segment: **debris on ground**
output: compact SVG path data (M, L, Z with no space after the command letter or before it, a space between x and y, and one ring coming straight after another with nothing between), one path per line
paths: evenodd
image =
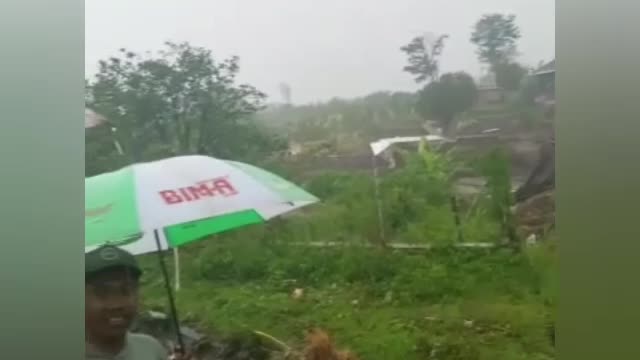
M540 149L539 158L537 163L524 184L517 189L514 196L517 203L521 203L531 198L532 197L550 190L555 189L555 140L553 137L543 144Z
M529 238L533 233L537 237L543 236L547 232L555 226L555 198L554 194L555 186L555 139L553 136L541 146L539 156L538 163L530 174L527 180L515 193L516 206L514 208L514 213L517 223L519 234L524 238Z
M307 345L304 350L302 360L358 360L356 355L346 350L337 350L330 337L325 331L316 328L308 331L306 338Z
M538 237L542 236L550 230L554 228L555 222L555 195L553 190L549 190L531 197L515 206L514 210L518 231L524 239L534 234Z
M246 331L230 335L210 334L205 334L187 326L181 326L181 332L187 351L193 355L193 360L358 360L357 356L349 351L337 349L326 331L316 328L307 331L305 339L306 345L298 350L268 334L260 331ZM163 313L148 311L142 313L134 325L132 331L150 335L157 339L168 349L175 346L175 335L171 319Z
M187 351L193 354L193 360L270 360L271 356L269 349L265 348L260 337L252 332L247 332L228 335L212 334L205 334L187 326L181 326L181 334ZM150 335L157 339L168 349L173 348L176 343L175 331L171 320L167 315L157 312L148 311L142 313L134 325L132 331Z
M292 293L292 295L291 295L294 300L299 300L303 298L304 294L304 289L300 288L296 288Z

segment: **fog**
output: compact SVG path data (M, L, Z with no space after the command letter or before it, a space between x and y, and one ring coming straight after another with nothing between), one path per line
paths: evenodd
M481 75L482 67L469 40L473 25L483 14L495 12L515 14L522 34L519 44L519 61L525 65L534 66L555 56L555 0L451 0L447 1L423 0L322 0L110 0L85 2L85 70L88 77L96 72L98 61L109 57L123 47L140 52L159 49L164 41L185 41L211 49L219 60L237 54L240 58L240 80L252 84L269 95L271 102L280 99L279 83L285 82L291 86L293 103L303 103L326 100L335 97L355 97L381 90L415 90L417 86L410 75L402 72L406 56L398 49L415 36L428 32L449 34L441 60L442 71L466 71L475 76Z

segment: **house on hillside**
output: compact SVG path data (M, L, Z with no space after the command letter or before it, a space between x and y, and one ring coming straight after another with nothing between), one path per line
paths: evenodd
M538 80L542 91L547 97L555 99L555 76L556 72L555 67L555 59L542 66L537 70L535 71L534 75Z
M556 94L555 93L555 59L535 70L533 75L537 78L539 86L540 92L536 99L536 103L543 107L548 117L553 117L555 113Z
M295 141L290 141L289 144L287 154L290 156L295 156L300 155L303 151L304 149L303 144L300 143Z
M489 71L483 76L479 78L477 82L478 96L476 106L477 108L481 108L499 104L503 103L505 99L505 91L498 86L496 81L496 77L494 73Z

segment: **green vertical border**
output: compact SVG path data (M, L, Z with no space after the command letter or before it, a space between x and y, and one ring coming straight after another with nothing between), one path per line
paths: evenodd
M46 1L3 2L0 8L0 41L2 48L0 67L0 162L1 166L0 237L3 247L0 253L0 272L2 319L0 338L3 359L84 359L83 284L83 225L84 131L83 127L84 27L84 2L77 0Z
M638 42L638 3L630 0L597 1L557 0L557 112L556 116L557 220L559 239L560 269L557 338L559 359L567 360L614 359L640 359L638 340L640 321L640 288L637 283L640 272L640 229L638 222L640 207L640 165L638 158L640 141L639 100L638 94L640 53Z

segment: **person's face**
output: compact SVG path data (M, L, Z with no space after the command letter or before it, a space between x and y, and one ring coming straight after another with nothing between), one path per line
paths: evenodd
M138 306L138 279L125 269L113 269L94 275L85 285L85 325L92 335L107 338L120 337L125 335L136 315Z

